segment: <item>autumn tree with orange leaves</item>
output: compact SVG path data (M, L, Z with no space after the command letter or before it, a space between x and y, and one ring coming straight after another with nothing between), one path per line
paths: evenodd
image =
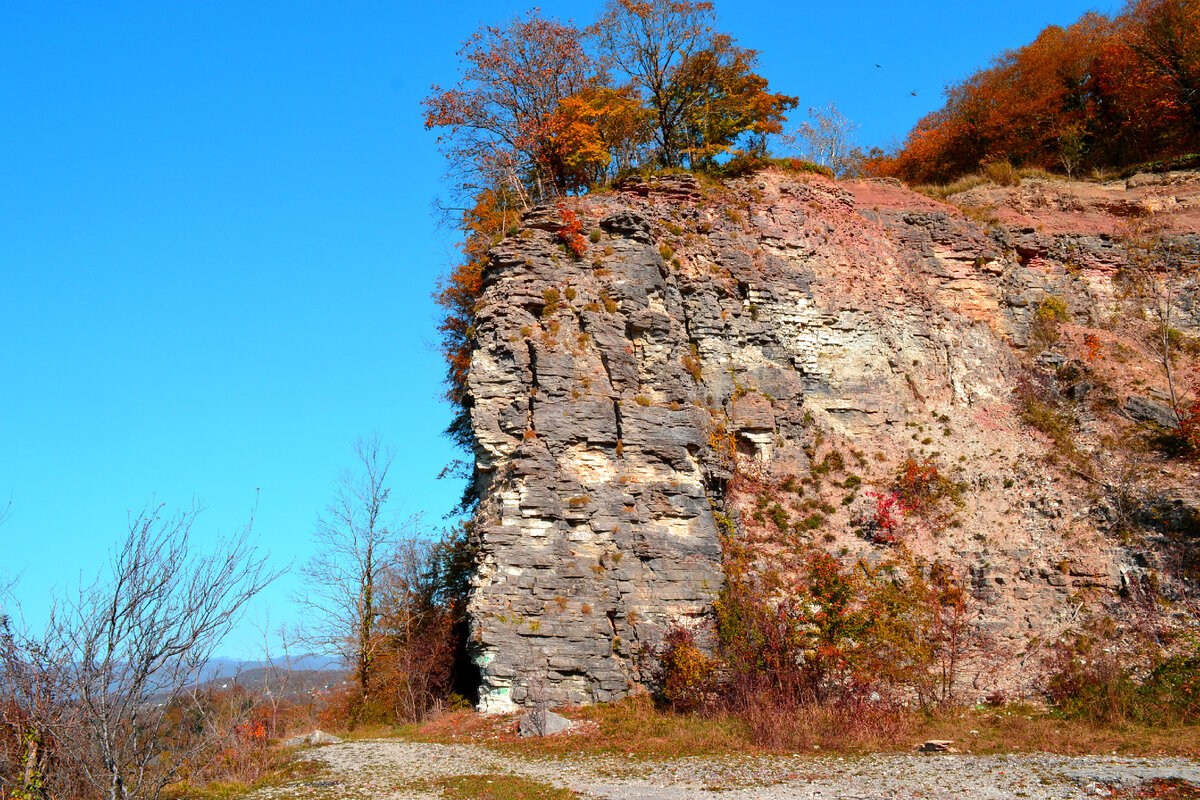
M683 100L683 142L686 159L692 167L712 167L718 157L734 152L736 144L745 136L746 144L742 151L761 156L766 156L768 135L781 133L786 112L796 107L798 100L794 97L768 92L768 81L752 71L757 65L758 52L737 46L731 37L721 34L712 37L709 45L683 63L677 81L677 88Z
M752 136L751 148L765 149L765 136L780 132L785 112L796 106L796 98L767 92L767 80L754 73L758 52L736 46L732 37L714 32L715 13L713 3L694 0L610 0L600 20L590 29L597 42L601 61L611 70L622 75L642 94L654 120L654 138L659 162L668 167L712 165L714 157L730 151L735 141L744 134Z
M505 188L527 202L531 192L536 199L569 188L555 156L555 140L563 121L557 112L560 102L596 84L597 79L593 61L582 45L580 31L567 23L541 18L535 10L503 27L486 26L469 38L458 53L464 65L458 82L448 90L434 85L431 95L423 101L426 128L443 131L439 136L454 177L460 178L466 191Z

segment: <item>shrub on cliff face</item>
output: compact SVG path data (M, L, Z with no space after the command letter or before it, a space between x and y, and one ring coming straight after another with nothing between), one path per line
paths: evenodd
M1070 309L1062 298L1050 296L1042 300L1034 312L1030 328L1030 336L1033 342L1044 348L1054 344L1059 340L1061 335L1060 328L1062 323L1070 321Z
M1200 383L1196 383L1192 388L1191 392L1193 400L1183 405L1181 411L1177 412L1179 417L1179 434L1189 451L1191 456L1195 458L1200 458Z
M678 711L719 705L762 721L772 716L764 711L775 707L779 721L803 707L860 704L869 696L885 706L905 698L923 705L951 698L961 659L979 643L969 620L969 598L961 583L941 563L924 563L902 550L890 561L872 570L864 563L843 564L833 555L810 547L790 569L763 569L728 523L723 530L725 581L716 604L717 651L711 659L699 652L691 632L671 632L661 658L661 698Z
M1030 370L1017 376L1014 382L1014 400L1021 420L1044 434L1052 440L1058 453L1070 459L1076 458L1074 439L1074 419L1072 411L1059 391L1054 376L1040 371Z
M934 461L929 458L919 461L910 455L902 462L895 480L895 492L904 505L905 509L913 513L920 513L930 510L942 501L948 499L957 499L962 492L955 483L943 475Z
M870 502L869 511L858 520L860 528L870 540L878 544L895 544L899 542L903 524L903 517L908 511L902 498L894 491L888 492L867 492L866 496Z

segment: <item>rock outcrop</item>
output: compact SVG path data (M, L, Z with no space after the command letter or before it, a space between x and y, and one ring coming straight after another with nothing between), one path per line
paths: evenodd
M634 182L575 203L590 236L586 254L578 260L559 242L560 210L537 207L492 253L479 303L470 381L479 498L474 532L479 556L470 606L471 650L482 674L481 709L491 710L616 700L653 680L653 652L669 625L704 626L722 584L721 521L734 521L728 534L756 541L762 559L784 550L753 521L755 508L735 476L753 475L759 488L789 476L810 479L808 500L778 498L789 522L778 529L851 559L879 560L887 550L855 530L866 487L885 485L906 456L937 460L965 491L967 500L940 526L913 524L906 544L916 552L960 566L979 600L973 623L995 641L994 656L963 677L980 696L998 687L1021 690L1038 642L1055 637L1077 612L1081 591L1113 605L1146 575L1152 563L1108 532L1097 487L1107 479L1046 466L1054 444L1018 419L1013 386L1041 374L1072 404L1080 451L1093 452L1113 429L1097 403L1117 407L1133 390L1078 356L1084 329L1100 331L1121 310L1112 281L1123 256L1111 229L1045 233L1030 225L990 224L888 182L843 183L771 172L709 188L689 178ZM1037 325L1046 298L1062 301L1069 316L1051 346ZM813 464L837 450L840 475L812 482ZM1139 396L1124 405L1154 419L1158 409ZM1195 331L1197 306L1188 305L1183 322ZM1163 482L1193 480L1182 466ZM789 520L807 516L820 522L801 529Z

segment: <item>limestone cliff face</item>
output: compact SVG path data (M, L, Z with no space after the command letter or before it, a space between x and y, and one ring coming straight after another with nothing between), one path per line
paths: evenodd
M494 711L536 702L585 703L619 698L652 680L652 654L666 627L708 619L722 581L718 511L764 560L784 561L798 538L851 559L880 560L887 550L861 534L865 489L885 486L904 457L934 458L966 490L964 503L939 526L913 521L905 536L910 550L960 566L978 600L973 623L995 644L964 678L981 695L997 687L1021 689L1036 642L1055 637L1072 618L1083 590L1114 607L1153 565L1106 532L1107 506L1088 481L1046 466L1049 442L1017 420L1013 384L1031 369L1075 364L1119 406L1126 389L1075 358L1083 328L1119 311L1111 281L1122 255L1108 230L1046 233L1019 220L982 226L957 210L888 183L838 183L821 178L765 173L721 186L700 186L687 176L628 185L574 202L589 240L586 255L576 259L561 245L562 208L536 208L493 252L484 279L470 379L480 501L474 530L480 554L469 608L472 651L482 674L481 708ZM1031 321L1041 301L1063 298L1074 318L1047 352L1030 346ZM779 496L790 524L757 523L746 480ZM1081 402L1076 422L1085 452L1110 432L1108 419ZM779 479L809 477L807 500L780 496ZM812 481L812 467L837 449L842 472ZM1196 474L1181 470L1164 483L1186 487ZM819 525L791 526L819 506Z

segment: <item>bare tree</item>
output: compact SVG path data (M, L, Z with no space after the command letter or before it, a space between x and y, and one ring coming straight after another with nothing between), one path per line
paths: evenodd
M415 516L401 526L386 508L390 493L387 480L394 453L382 445L378 434L356 442L357 470L344 473L333 499L318 518L313 536L317 552L301 570L310 590L296 599L307 610L307 636L313 647L338 655L352 666L364 700L371 696L375 658L380 642L375 629L381 612L379 592L385 575L394 560L396 543L403 533L417 524Z
M412 535L402 537L396 542L392 564L383 577L380 589L381 613L378 628L381 644L378 674L385 686L382 692L386 704L395 720L420 720L439 708L451 692L456 648L455 627L462 620L461 594L454 585L457 576L447 573L455 568L451 561L456 555L455 540L447 535L440 540Z
M855 134L859 126L839 112L834 102L830 102L825 108L809 108L809 120L800 124L795 134L784 139L797 147L805 159L829 168L838 176L844 175L850 167Z
M166 786L180 779L180 769L219 745L214 736L171 738L170 712L239 618L244 605L280 574L269 570L249 538L252 522L233 536L218 539L208 554L197 551L190 538L199 508L164 517L162 506L149 506L130 519L128 532L98 579L55 601L43 634L24 631L11 614L0 615L0 722L25 743L21 770L4 778L10 791L29 797L78 796L126 800L130 798L157 798ZM10 595L4 605L14 608Z
M1146 342L1163 370L1172 411L1179 419L1183 406L1177 379L1176 361L1181 349L1181 336L1177 327L1181 321L1181 306L1187 292L1197 293L1196 279L1200 265L1194 256L1185 252L1178 238L1173 236L1168 224L1152 217L1134 220L1123 242L1127 258L1117 277L1126 297L1138 304L1139 310L1151 322L1151 330Z

